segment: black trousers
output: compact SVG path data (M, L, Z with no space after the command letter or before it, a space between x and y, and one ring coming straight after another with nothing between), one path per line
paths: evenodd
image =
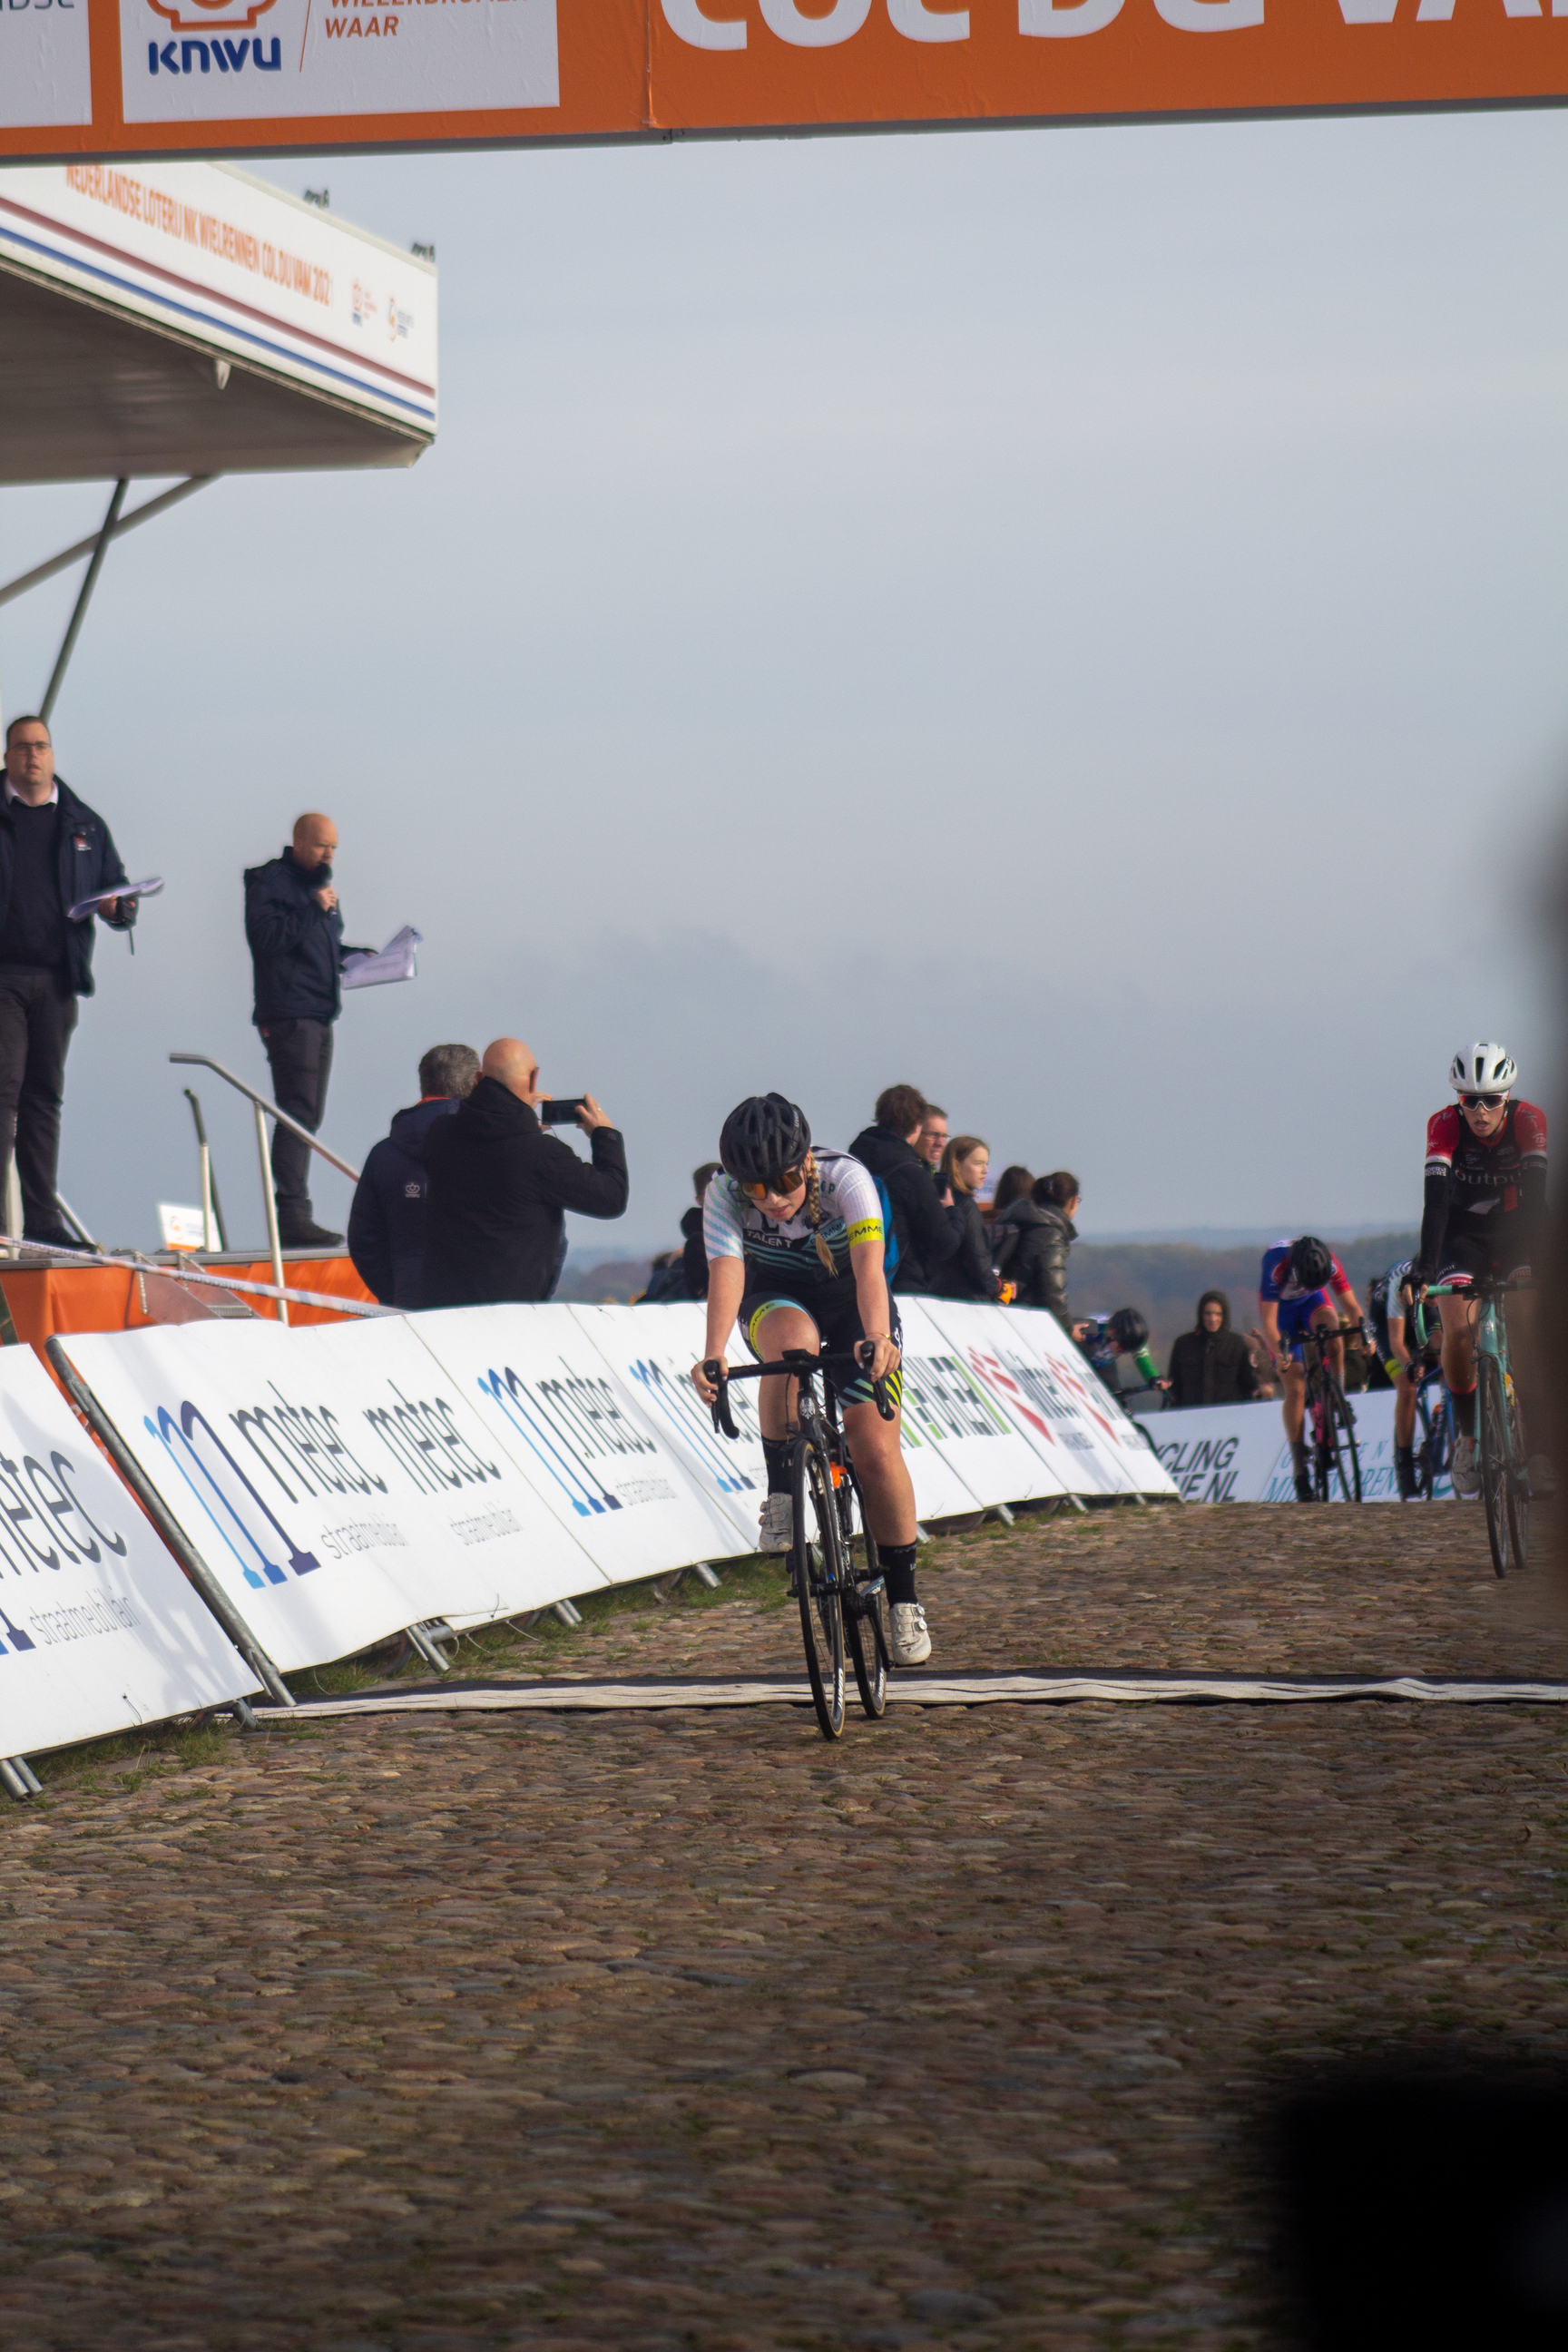
M333 1045L332 1028L329 1023L301 1018L267 1023L260 1030L271 1072L273 1098L278 1107L315 1134L324 1114ZM309 1181L310 1147L286 1129L277 1125L272 1140L271 1158L280 1230L287 1241L289 1228L311 1218Z
M15 1150L23 1203L25 1231L30 1234L57 1229L63 1223L56 1195L66 1056L79 1014L79 1000L60 978L47 972L0 970L0 1169Z

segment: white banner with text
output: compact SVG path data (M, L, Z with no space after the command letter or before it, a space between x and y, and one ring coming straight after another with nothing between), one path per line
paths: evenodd
M224 1703L256 1690L256 1675L244 1664L27 1347L8 1347L0 1353L0 1758L55 1748Z

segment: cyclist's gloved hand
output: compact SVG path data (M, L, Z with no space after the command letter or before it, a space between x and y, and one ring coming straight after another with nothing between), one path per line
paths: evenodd
M884 1379L898 1367L900 1360L900 1350L888 1335L868 1334L864 1341L858 1345L857 1353L873 1381Z
M1401 1295L1408 1300L1419 1297L1433 1279L1433 1269L1424 1260L1417 1258L1412 1261L1407 1274L1401 1285Z
M691 1377L699 1396L705 1404L711 1405L718 1394L717 1388L708 1376L705 1368L706 1359L693 1365L691 1371ZM721 1353L716 1360L722 1371L727 1374L728 1369L727 1360Z

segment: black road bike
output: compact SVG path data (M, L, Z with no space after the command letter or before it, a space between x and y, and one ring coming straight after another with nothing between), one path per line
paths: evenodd
M1363 1496L1354 1415L1332 1366L1331 1349L1351 1326L1310 1330L1302 1338L1302 1360L1306 1381L1306 1419L1310 1445L1310 1472L1315 1499L1320 1502L1341 1500L1361 1503Z
M711 1408L715 1431L733 1440L739 1436L727 1400L729 1381L784 1376L798 1381L792 1467L794 1539L789 1557L790 1592L798 1604L811 1695L823 1738L840 1738L845 1719L847 1648L864 1713L875 1720L885 1713L889 1663L884 1582L861 1492L839 1416L837 1400L826 1369L861 1370L867 1360L858 1350L854 1356L824 1357L803 1350L789 1350L777 1361L725 1370L713 1359L703 1369L718 1391ZM883 1421L896 1415L884 1381L873 1383L873 1397Z

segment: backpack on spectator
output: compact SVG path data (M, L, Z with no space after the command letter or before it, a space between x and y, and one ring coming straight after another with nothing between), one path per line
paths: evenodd
M872 1180L875 1184L880 1203L884 1237L884 1277L890 1286L900 1255L900 1249L893 1220L891 1199L887 1186L881 1176L873 1174Z

